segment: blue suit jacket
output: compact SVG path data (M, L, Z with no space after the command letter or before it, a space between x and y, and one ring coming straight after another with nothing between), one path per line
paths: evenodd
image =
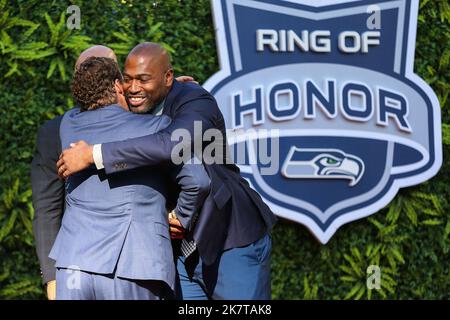
M192 236L196 240L198 249L203 261L207 264L212 264L223 250L250 244L260 238L271 229L277 219L261 198L240 175L237 166L233 164L204 164L211 181L211 191L204 204L195 227L188 236ZM172 149L178 142L171 141L171 134L178 129L184 129L190 131L191 137L195 137L194 122L199 120L202 124L201 136L207 129L219 129L223 133L222 148L227 149L225 124L223 117L213 96L200 86L192 83L179 83L175 81L166 99L163 113L172 118L172 123L165 129L155 134L126 141L106 143L102 144L102 154L106 173L112 173L134 168L170 161ZM208 145L204 143L203 150Z
M151 279L164 281L173 289L175 277L175 269L169 232L166 204L168 169L159 167L146 167L108 176L92 167L69 178L66 183L66 207L60 230L49 257L56 259L56 267L75 268L85 271L106 274L111 274L115 272L117 276L132 279ZM166 127L171 121L167 116L138 115L127 112L115 104L97 110L81 112L77 109L67 112L62 120L60 129L62 148L68 148L70 143L83 139L91 144L108 141L131 138L153 133ZM201 205L209 190L209 179L202 165L185 165L176 172L181 191L177 207L187 217L192 216Z

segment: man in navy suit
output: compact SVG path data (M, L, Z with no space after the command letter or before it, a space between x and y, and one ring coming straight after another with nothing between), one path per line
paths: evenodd
M83 141L77 142L73 148L64 150L58 162L58 172L60 176L67 177L86 168L92 164L110 174L154 164L171 162L173 149L179 145L179 140L172 141L173 133L179 129L188 131L192 138L189 143L194 147L194 141L201 141L203 151L210 143L202 141L203 133L210 129L217 129L223 135L220 140L223 158L211 164L205 164L211 182L210 193L204 203L200 213L191 224L187 224L183 217L177 216L186 232L181 247L183 251L177 261L177 268L180 278L179 296L184 299L270 299L270 263L271 241L269 233L276 220L272 212L259 196L240 175L238 167L226 159L227 152L226 133L224 120L215 100L205 89L193 83L180 83L173 80L173 73L167 52L158 44L144 43L135 47L127 57L124 72L124 91L130 109L134 112L160 112L172 118L171 124L165 129L155 134L130 140L90 145ZM201 125L201 130L193 130L196 123Z

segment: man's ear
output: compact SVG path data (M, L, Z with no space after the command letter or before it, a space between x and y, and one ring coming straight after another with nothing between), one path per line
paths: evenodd
M114 84L117 98L117 103L125 110L129 111L129 108L125 98L124 92L123 85L118 79L116 79Z
M171 87L173 83L174 77L174 73L172 68L170 68L166 73L166 85L167 87Z
M118 95L124 96L123 84L117 79L116 79L114 84L116 93Z

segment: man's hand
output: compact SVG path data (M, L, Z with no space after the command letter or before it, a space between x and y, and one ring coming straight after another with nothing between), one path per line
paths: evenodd
M72 143L70 148L63 151L60 156L57 166L58 174L61 178L65 178L86 168L90 165L94 163L93 154L93 146L88 144L84 141L81 140L76 143Z
M185 230L178 219L177 218L174 212L173 211L169 213L169 217L170 235L171 239L183 239L184 237Z
M193 82L197 84L199 83L192 77L190 76L180 76L175 78L178 82Z
M47 283L47 296L48 300L55 300L56 298L56 280L52 280Z

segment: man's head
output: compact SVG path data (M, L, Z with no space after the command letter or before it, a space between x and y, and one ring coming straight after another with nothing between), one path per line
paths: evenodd
M116 91L123 80L117 63L112 58L98 57L89 57L76 68L74 74L72 84L72 93L76 102L80 107L82 111L98 109L107 105L113 104L118 102Z
M113 59L117 64L117 58L114 52L111 48L101 45L95 45L88 48L81 53L78 58L75 65L75 69L79 67L85 60L91 57L103 57Z
M173 70L170 61L169 53L161 46L155 43L142 43L132 49L126 60L124 68L124 80L123 87L128 105L131 111L137 113L146 113L150 111L163 101L171 89L173 81Z

